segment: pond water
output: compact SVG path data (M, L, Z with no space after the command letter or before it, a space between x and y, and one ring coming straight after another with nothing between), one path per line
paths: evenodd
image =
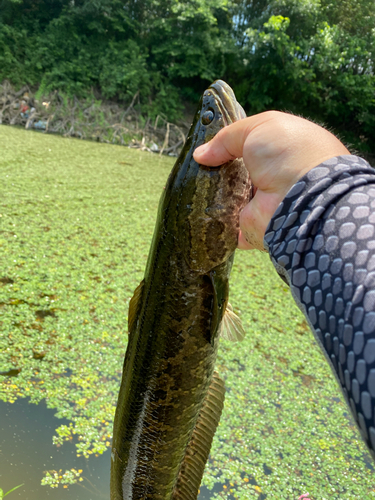
M0 125L2 152L0 160L0 374L0 398L14 404L0 403L0 486L4 491L25 483L5 499L42 500L81 500L109 498L110 451L95 458L95 450L109 448L113 417L126 345L128 305L135 289L143 277L160 196L172 166L172 160L122 147L43 135ZM374 475L363 443L356 429L347 419L348 408L338 393L338 386L302 315L266 254L238 252L232 272L230 298L248 333L243 343L221 343L216 366L227 387L225 407L211 450L213 459L207 463L206 482L218 481L216 490L225 500L230 500L230 489L237 489L239 498L259 500L263 497L293 500L308 491L314 499L346 500L375 499ZM82 470L82 480L78 485L53 489L40 484L46 470L71 470ZM64 442L59 449L51 442L61 424L72 423L73 441ZM76 458L75 439L83 452L92 453L89 460ZM202 486L200 500L212 499L214 495ZM29 395L40 405L27 404ZM69 421L55 417L56 412ZM45 400L54 410L46 409ZM61 439L69 438L70 429Z
M47 408L44 402L37 405L31 404L25 399L19 399L11 405L0 401L0 486L5 492L19 484L25 485L10 494L9 498L21 498L25 500L40 500L46 498L53 500L96 500L109 498L110 458L110 451L106 452L101 456L88 459L77 457L74 443L69 442L60 447L53 445L52 438L58 425L70 423L68 420L54 418L55 411ZM44 471L54 469L64 471L73 467L83 470L83 481L76 485L70 485L65 489L61 486L54 489L40 484L44 475Z
M12 404L0 402L0 487L6 492L18 485L24 484L9 495L9 499L22 498L22 500L90 500L109 499L110 465L110 454L109 450L102 455L88 459L77 457L74 442L68 442L60 447L53 445L52 440L56 427L63 424L69 425L69 421L65 419L58 419L54 416L55 411L47 408L45 402L38 404L29 404L27 399L19 399ZM44 472L51 469L64 471L72 468L84 470L82 475L83 481L75 485L64 487L53 488L41 485L41 480L44 476ZM212 492L203 486L198 500L210 500ZM217 485L213 491L222 491L222 485Z

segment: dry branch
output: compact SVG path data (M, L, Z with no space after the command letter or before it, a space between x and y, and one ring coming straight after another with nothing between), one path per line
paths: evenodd
M134 107L140 94L136 91L125 111L118 103L98 101L94 99L67 99L56 91L37 100L29 87L25 86L17 92L7 80L0 85L0 123L23 126L27 129L34 129L49 133L56 133L66 136L128 146L162 154L177 156L184 144L189 124L178 126L169 122L159 114L152 125L150 117L145 117Z

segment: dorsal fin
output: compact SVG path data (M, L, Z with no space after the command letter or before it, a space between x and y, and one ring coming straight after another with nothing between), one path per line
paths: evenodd
M133 296L130 301L129 303L128 318L128 333L130 334L135 324L136 319L138 314L139 307L141 303L141 298L144 284L144 280L143 279L135 290Z
M223 338L234 342L243 340L246 333L243 327L242 323L240 319L233 311L233 309L229 302L228 303L222 321L220 325L220 336Z
M172 500L195 500L197 497L204 470L209 454L214 434L218 425L224 404L225 390L224 382L220 378L216 371L213 376L190 441L187 447L186 451L174 489L172 496Z

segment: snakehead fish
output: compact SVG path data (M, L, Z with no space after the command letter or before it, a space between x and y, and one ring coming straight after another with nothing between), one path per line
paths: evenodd
M244 334L240 321L228 303L228 281L239 232L239 214L251 197L251 185L248 173L241 160L237 159L215 168L202 166L196 163L192 156L195 148L211 139L221 128L246 116L236 99L232 90L225 82L217 80L204 92L184 147L172 170L159 204L158 216L144 277L130 302L128 322L129 336L114 424L111 470L111 500L170 500L192 500L196 498L214 434L220 418L224 399L224 385L214 370L220 334L235 340L241 340Z

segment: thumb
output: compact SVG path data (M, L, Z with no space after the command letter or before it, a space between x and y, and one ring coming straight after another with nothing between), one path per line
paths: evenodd
M197 163L209 166L217 166L225 163L230 160L244 156L243 155L243 147L247 136L249 132L249 126L244 126L244 120L241 120L229 125L220 130L212 140L205 144L197 148L194 152L193 156ZM250 121L247 117L246 121Z
M282 197L276 193L267 193L259 189L258 188L255 195L249 203L245 206L240 215L240 232L238 242L238 248L246 250L249 249L256 249L264 251L263 239L268 225L272 217L282 200Z

